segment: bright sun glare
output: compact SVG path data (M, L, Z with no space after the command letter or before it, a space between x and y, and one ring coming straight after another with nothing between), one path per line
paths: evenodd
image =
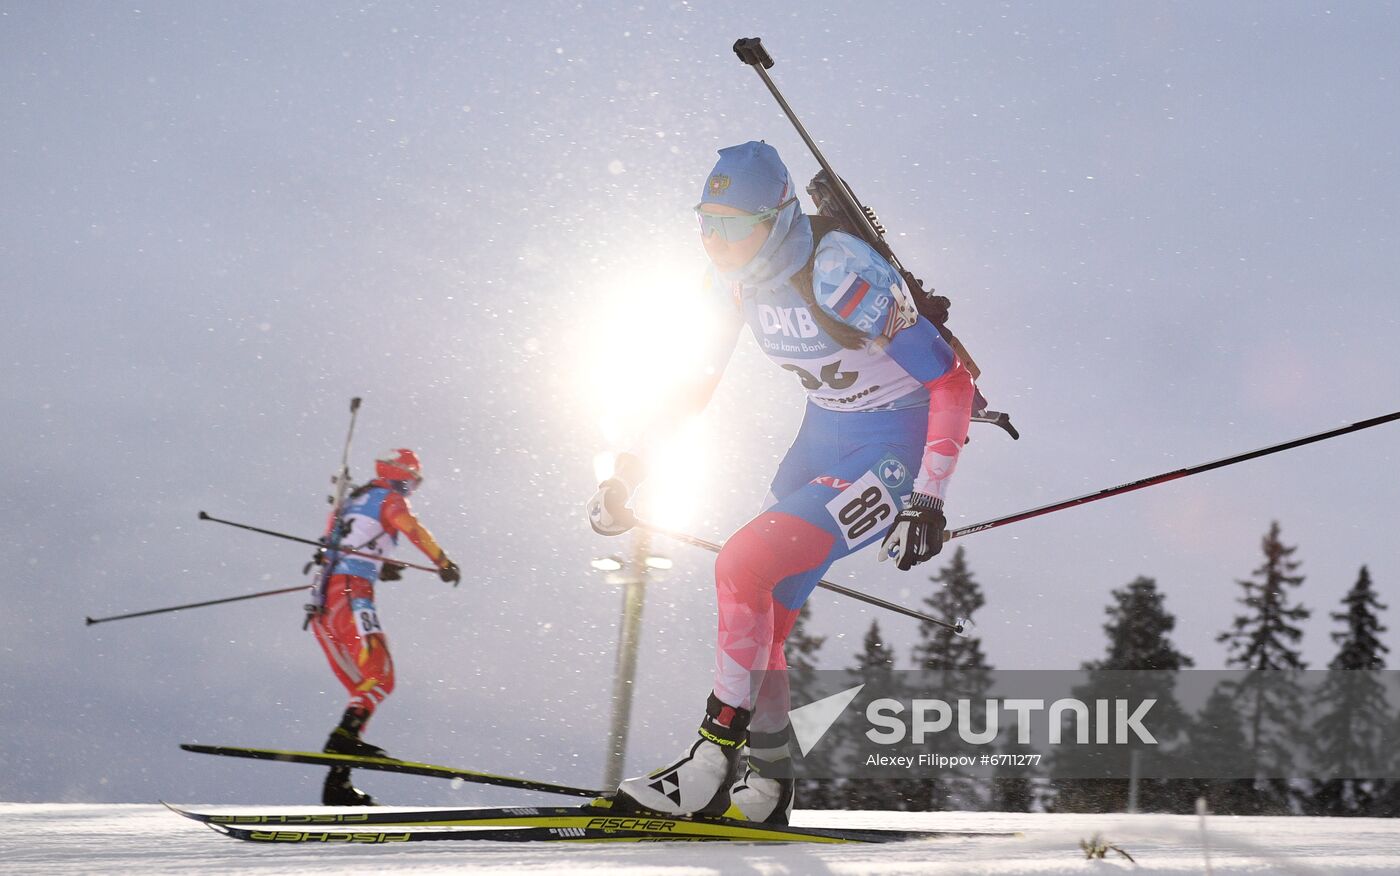
M652 444L647 485L639 492L639 515L661 526L681 527L692 509L700 502L707 451L698 419L664 424L667 402L676 398L679 390L704 371L708 340L716 328L711 310L701 304L699 282L693 266L660 264L631 276L615 277L599 297L594 337L610 339L592 346L592 359L582 370L606 445L617 450L640 448L646 434L662 427L671 437ZM601 454L594 464L600 478L611 472L612 454Z

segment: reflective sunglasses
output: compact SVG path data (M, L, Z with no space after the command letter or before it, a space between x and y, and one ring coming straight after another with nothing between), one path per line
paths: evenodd
M797 200L793 197L772 208L765 209L756 213L738 216L721 216L702 211L703 204L697 205L694 209L698 218L702 239L714 233L727 242L738 242L746 239L751 235L758 224L773 218L789 205Z

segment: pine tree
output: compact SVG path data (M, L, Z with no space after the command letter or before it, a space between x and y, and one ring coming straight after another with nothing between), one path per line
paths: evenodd
M813 635L808 631L807 626L811 619L810 601L802 606L785 643L785 654L790 680L790 688L794 695L800 691L805 694L812 692L811 687L815 680L818 653L826 641L826 637Z
M1056 753L1057 768L1101 772L1105 778L1064 779L1056 782L1055 812L1120 811L1128 805L1132 750L1137 750L1139 758L1165 759L1171 742L1186 729L1188 722L1175 696L1175 679L1166 673L1190 667L1195 662L1179 650L1169 638L1177 619L1164 607L1164 597L1153 578L1140 576L1123 588L1111 591L1112 600L1105 610L1109 621L1102 626L1109 639L1104 658L1083 664L1091 676L1088 684L1074 689L1075 696L1085 702L1122 696L1123 681L1108 673L1130 670L1143 672L1132 677L1132 696L1142 699L1155 698L1153 730L1159 745L1079 752L1069 747ZM1190 811L1175 794L1172 782L1160 780L1140 780L1138 806L1145 811Z
M895 665L895 658L893 648L887 644L876 620L873 620L863 639L862 651L857 655L853 669L865 677L880 681L888 680L892 675Z
M1376 670L1386 668L1384 655L1391 649L1379 641L1378 635L1388 630L1380 624L1377 614L1388 607L1378 601L1367 566L1362 566L1356 582L1342 601L1348 611L1330 614L1333 620L1346 623L1345 630L1332 633L1332 639L1341 649L1329 664L1329 670Z
M920 621L920 638L913 651L914 668L943 674L936 687L945 700L966 699L972 703L983 703L991 686L990 667L983 652L980 638L966 633L959 635L948 627ZM972 621L974 614L984 606L985 599L967 564L965 548L958 546L947 566L929 579L937 588L923 601L930 614L950 624ZM942 810L950 809L973 810L985 808L990 796L986 780L978 780L949 771L933 778L921 778L906 787L912 808ZM948 756L986 754L983 749L965 742L955 734L945 734L939 741L939 753Z
M1125 588L1110 592L1113 601L1105 610L1109 620L1103 627L1109 641L1106 655L1102 660L1085 663L1085 669L1120 670L1180 670L1194 665L1194 661L1176 648L1169 637L1176 625L1176 617L1164 608L1164 595L1158 590L1156 580L1140 575Z
M993 775L988 784L988 800L985 808L992 811L1013 812L1029 812L1039 810L1042 801L1053 793L1046 778L1031 773L1041 771L1035 767L1013 765L1009 764L994 767ZM1003 742L996 754L1013 756L1044 754L1032 744L1020 744L1019 739L1019 721L1013 716L1007 719L999 734Z
M1379 803L1390 794L1389 782L1367 776L1385 775L1385 762L1391 753L1383 748L1387 728L1395 724L1386 688L1372 672L1386 668L1384 654L1390 650L1378 638L1387 629L1381 625L1377 614L1387 608L1376 597L1368 569L1362 565L1358 579L1342 601L1347 611L1331 614L1332 619L1345 625L1331 637L1340 648L1318 693L1320 715L1314 727L1314 754L1321 772L1330 777L1319 783L1312 798L1310 812L1321 815L1379 815Z
M902 810L910 808L909 795L902 780L890 778L852 778L843 783L841 794L843 808L869 810ZM877 621L873 621L864 638L862 650L856 657L853 672L861 677L869 688L894 694L897 688L894 675L895 658L893 649L885 641ZM864 757L863 747L857 741L849 755L858 761ZM848 775L859 771L859 766L857 761L849 765Z
M963 619L970 620L985 604L985 599L967 564L964 546L957 546L948 565L929 578L938 588L924 600L928 613L948 623L955 623ZM959 634L948 628L921 620L919 628L919 641L913 652L914 668L928 670L984 670L991 669L982 650L980 637Z
M1275 521L1261 543L1266 561L1252 573L1259 579L1244 579L1236 581L1245 593L1238 601L1247 611L1235 617L1232 630L1217 635L1217 641L1228 643L1229 656L1226 665L1253 670L1305 669L1298 646L1302 636L1302 629L1295 624L1310 617L1310 611L1302 606L1289 606L1287 587L1297 588L1306 578L1296 573L1301 563L1291 558L1297 548L1286 546L1281 541L1279 524Z
M1223 777L1181 782L1184 789L1192 790L1191 798L1204 797L1211 812L1222 815L1244 815L1258 812L1260 799L1253 778L1222 778L1236 774L1239 765L1250 759L1250 747L1241 719L1241 712L1236 700L1238 687L1229 680L1218 683L1213 689L1204 706L1191 725L1186 750L1198 775Z
M1306 669L1299 647L1303 630L1297 625L1310 616L1308 608L1290 603L1289 590L1300 586L1306 578L1297 573L1301 563L1292 557L1297 548L1282 543L1279 523L1275 520L1261 542L1265 562L1253 571L1253 578L1237 580L1244 594L1237 600L1246 610L1235 617L1231 629L1218 635L1217 641L1228 643L1227 665L1248 671L1237 687L1238 704L1246 711L1250 758L1248 770L1260 795L1257 812L1265 814L1286 814L1295 810L1296 795L1282 778L1260 781L1266 772L1285 776L1293 767L1290 741L1305 735L1296 723L1302 697L1301 686L1285 671Z
M787 660L790 692L794 705L802 705L819 699L824 693L818 690L816 678L818 655L826 640L826 636L815 636L808 631L811 615L810 600L802 606L785 643L785 655ZM794 796L799 807L809 809L838 809L841 803L835 791L835 781L830 778L797 778ZM833 775L828 747L818 746L802 759L799 775L822 777Z

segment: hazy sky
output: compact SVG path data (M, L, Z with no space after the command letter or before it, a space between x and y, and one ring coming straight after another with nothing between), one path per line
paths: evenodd
M594 484L593 455L608 447L599 404L608 385L659 370L647 338L687 336L686 308L704 261L689 213L717 148L757 137L774 143L803 181L817 166L759 81L729 50L736 37L760 35L778 62L771 74L834 165L880 214L903 261L954 299L953 325L978 360L992 407L1012 412L1023 440L977 425L949 496L950 525L961 525L1400 409L1400 58L1400 12L1393 3L696 3L364 4L0 2L0 268L6 569L0 588L0 800L314 802L318 774L302 767L217 761L177 751L182 740L318 748L345 704L292 595L85 628L85 618L297 584L306 549L195 520L198 510L315 536L354 395L364 398L351 470L362 478L384 448L415 447L428 474L414 507L466 572L457 590L418 573L381 588L380 611L395 650L400 685L367 734L394 754L584 785L601 779L620 596L587 563L627 545L593 536L580 511ZM970 564L988 595L978 630L997 668L1070 667L1101 655L1108 592L1143 573L1156 577L1179 621L1175 642L1207 669L1224 661L1217 643L1272 519L1304 565L1305 657L1316 667L1332 657L1330 613L1366 563L1391 610L1386 641L1400 652L1399 426L1393 425L965 539ZM802 412L801 388L745 340L699 430L684 528L720 540L755 511ZM693 730L709 688L714 620L710 554L658 543L677 565L647 598L630 770L659 766ZM813 610L828 666L845 666L873 618L907 661L915 623L819 591ZM832 569L839 582L913 604L930 592L930 565L902 574L865 552ZM381 775L364 785L402 803L512 800L511 795Z

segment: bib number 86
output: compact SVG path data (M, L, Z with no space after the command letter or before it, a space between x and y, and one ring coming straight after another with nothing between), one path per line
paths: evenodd
M883 525L894 513L895 503L893 497L872 471L867 473L836 496L826 507L839 527L848 547L852 548Z
M838 514L838 520L843 525L848 540L858 539L866 534L891 513L890 505L883 503L882 491L876 487L870 487L844 506Z

